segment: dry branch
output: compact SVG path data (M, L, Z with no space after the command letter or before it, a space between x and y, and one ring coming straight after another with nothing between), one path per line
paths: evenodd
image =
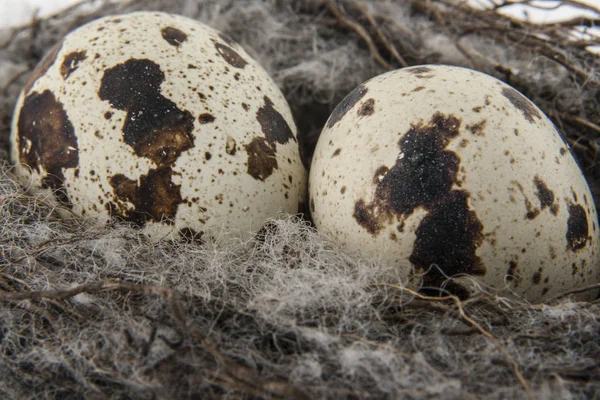
M187 334L199 345L212 356L223 371L223 377L215 371L215 378L228 383L237 390L264 398L302 398L301 392L284 382L274 381L264 381L256 374L254 370L233 361L229 359L220 352L218 347L203 331L188 319L183 310L181 297L170 288L111 280L105 280L79 285L70 289L58 290L12 292L0 292L0 301L49 300L66 300L83 293L92 294L111 291L132 292L163 298L168 304L172 317L181 331Z

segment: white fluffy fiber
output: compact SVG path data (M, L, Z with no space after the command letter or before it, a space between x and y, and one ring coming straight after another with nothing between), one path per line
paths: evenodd
M489 340L456 318L454 307L440 308L381 284L382 266L346 255L297 217L272 222L257 238L243 243L233 240L201 247L194 244L164 242L154 246L132 229L122 226L104 230L89 230L73 221L58 221L38 199L27 197L3 168L0 197L2 290L57 290L106 279L172 288L182 296L185 319L211 338L225 358L258 371L261 380L279 382L287 388L274 394L298 396L379 398L387 396L405 398L525 398L525 394L503 353ZM225 397L240 397L246 390L224 384L214 377L221 367L198 340L178 327L164 297L125 291L83 293L66 300L5 301L0 312L1 329L0 352L0 391L4 398L51 398L172 398L219 397L217 388L226 387ZM516 361L538 398L584 398L597 392L597 382L578 382L577 377L598 368L599 306L566 301L552 306L532 307L499 299L489 299L465 306L465 310L495 336Z
M198 244L173 242L150 243L136 230L121 224L98 230L80 220L59 220L42 199L29 196L13 179L8 163L2 163L0 174L0 399L108 399L293 398L522 399L527 397L561 399L597 398L600 393L600 303L578 303L565 299L540 307L483 295L461 305L473 324L461 317L453 300L442 302L418 298L385 280L389 273L375 260L364 260L342 251L298 216L271 221L252 239L243 243L225 236L217 243ZM20 72L29 71L44 51L70 29L94 17L134 9L157 9L195 17L233 36L271 72L289 100L305 140L307 159L319 128L338 101L357 84L383 71L354 35L337 30L322 1L152 0L78 11L41 23L31 37L32 29L22 30L0 54L0 144L7 144L9 115L26 75L11 79ZM431 21L413 12L408 2L376 1L369 5L399 22L408 33L398 44L414 61L467 63L431 25ZM523 77L576 91L581 89L567 83L560 69L498 44L472 38L470 46L523 71ZM61 297L56 291L83 289ZM24 298L18 293L47 291Z

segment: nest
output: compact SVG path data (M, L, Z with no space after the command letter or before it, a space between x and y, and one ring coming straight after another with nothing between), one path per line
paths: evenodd
M572 149L598 199L599 182L600 76L592 46L600 44L599 38L585 31L599 20L582 17L550 25L538 25L509 18L502 11L515 2L506 0L488 8L471 7L458 0L367 1L361 0L133 0L122 2L90 1L4 34L0 49L0 394L3 399L46 398L126 399L199 398L555 398L595 398L600 392L600 303L575 301L567 293L540 306L481 293L464 302L455 297L429 297L387 280L384 267L375 260L363 260L344 253L299 216L270 222L249 241L226 240L202 245L174 242L150 243L136 229L123 225L95 229L76 219L61 220L43 198L31 196L12 177L7 155L10 120L17 95L44 52L71 30L97 17L137 10L159 10L193 17L226 33L242 44L269 72L287 97L298 125L304 161L308 166L320 130L336 104L359 83L388 70L416 64L451 64L477 69L503 80L529 97L551 118ZM562 3L591 11L599 11L573 0Z

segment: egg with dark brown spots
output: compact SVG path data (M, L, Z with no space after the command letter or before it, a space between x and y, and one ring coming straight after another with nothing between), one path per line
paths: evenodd
M31 75L17 103L12 124L11 153L17 175L36 192L52 193L51 199L66 214L74 214L102 224L115 220L127 221L141 228L153 238L192 238L198 242L218 234L222 229L245 236L260 229L266 219L287 213L296 213L305 196L307 173L301 161L294 122L288 105L277 86L262 67L238 44L223 34L199 22L179 16L155 12L139 12L95 20L70 33L48 53Z
M345 248L367 257L374 257L387 264L395 278L428 294L450 293L466 299L479 287L496 294L521 296L529 301L540 302L567 291L600 281L600 247L596 209L588 186L567 145L544 113L519 92L493 77L468 69L446 66L419 66L386 73L365 82L348 95L333 112L320 136L312 162L309 183L310 207L315 225ZM578 295L584 299L595 298L596 292L590 291Z

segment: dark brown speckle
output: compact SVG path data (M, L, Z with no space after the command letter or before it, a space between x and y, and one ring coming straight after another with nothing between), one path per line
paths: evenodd
M295 141L293 134L288 124L284 118L273 106L274 104L268 96L264 96L264 105L256 112L256 118L259 123L267 141L272 144L276 142L280 144L286 144L291 139Z
M551 245L549 247L550 258L553 260L555 260L557 257L556 249Z
M358 115L362 117L364 117L371 116L374 112L375 99L371 98L367 100L361 105L361 106L358 111Z
M484 131L485 128L487 123L487 120L483 120L477 123L470 125L466 127L473 135L478 136L483 136L485 132Z
M534 183L537 189L536 196L539 198L541 210L544 210L545 208L549 208L552 214L556 216L558 213L559 207L557 203L555 203L555 197L553 192L549 189L544 181L537 175L534 179Z
M567 223L567 231L566 235L567 243L567 249L575 252L585 247L588 240L589 230L589 226L586 212L582 206L578 204L570 203L568 206L569 217Z
M116 202L108 203L107 209L111 215L134 223L139 226L144 226L149 219L158 222L173 223L178 206L183 202L180 192L180 185L173 184L172 179L173 172L170 167L163 167L150 170L147 175L142 175L139 181L130 179L122 174L118 174L111 177L109 182L112 187ZM132 203L134 208L130 210L124 203L127 202Z
M445 149L451 140L459 135L460 121L455 117L435 113L428 124L420 123L414 126L399 140L399 147L405 157L398 159L392 168L384 167L388 171L373 180L377 186L373 202L368 203L361 199L355 203L354 217L359 225L375 236L379 234L386 222L390 223L397 219L402 222L418 208L424 208L427 212L416 231L416 238L412 253L409 259L417 271L427 272L423 278L425 290L444 287L449 291L463 297L469 296L467 289L454 282L446 282L448 276L459 274L483 275L487 272L481 260L476 254L476 250L483 242L483 226L473 211L469 209L468 201L469 195L466 191L451 189L457 180L460 159L456 154ZM441 270L429 267L436 264Z
M527 210L526 217L527 219L532 220L536 218L540 214L540 210L538 209L532 209L528 211Z
M176 161L180 154L194 146L194 139L192 133L194 126L194 117L187 111L181 110L171 101L161 94L160 87L164 79L164 75L159 66L149 59L131 59L105 71L98 94L101 99L107 101L115 108L128 113L122 128L125 143L132 147L138 156L149 158L158 166L170 165Z
M403 70L414 74L424 74L430 72L431 70L430 68L422 66L417 66L419 67L412 67L406 68Z
M453 276L457 274L485 275L486 270L481 259L476 254L476 250L483 242L483 226L474 211L469 210L468 201L469 195L464 191L452 190L424 217L416 232L416 239L412 254L408 260L421 272L429 271L423 278L423 286L441 288L448 276ZM463 298L468 297L466 289L455 283L445 289ZM442 270L429 267L435 264Z
M236 68L243 68L249 63L244 59L235 51L230 47L226 45L219 43L215 43L215 47L224 60L232 66Z
M54 190L58 199L65 204L71 204L64 183L64 169L71 168L77 168L79 164L79 152L77 138L73 127L62 105L48 89L42 93L33 92L25 98L24 102L19 114L18 124L19 158L20 162L27 165L41 173L46 170L46 175L41 178L43 186Z
M279 168L273 147L264 138L256 137L247 145L245 145L245 149L248 154L248 163L247 172L254 178L258 180L263 181L272 174L273 170Z
M518 269L518 263L514 261L510 261L509 263L509 267L506 276L506 280L518 284L520 280L519 278Z
M438 201L449 192L456 179L459 161L458 156L454 153L444 149L451 139L458 135L458 129L460 122L454 117L444 118L441 114L437 113L428 125L420 124L412 127L399 142L399 146L405 157L398 160L393 168L381 167L389 171L380 179L373 180L378 185L373 204L368 206L364 204L366 214L371 215L368 219L374 223L377 220L390 218L392 214L407 215L411 214L417 206L425 204L432 204ZM370 224L361 224L365 229L374 234L379 232ZM358 202L357 208L364 208Z
M214 122L216 118L211 114L209 113L202 113L198 118L200 124L206 124Z
M172 27L166 27L161 29L161 34L163 39L167 41L172 46L178 47L187 40L187 34L176 28Z
M65 80L76 70L78 69L80 63L87 58L85 49L82 51L72 52L65 56L61 65L60 72L62 76Z
M513 89L505 86L502 90L502 94L520 111L528 122L532 123L536 122L534 118L541 120L542 118L541 114L531 101L525 97L520 93Z
M264 105L256 112L256 118L260 125L263 133L265 137L254 137L250 144L244 146L248 155L248 163L247 172L256 179L263 181L272 174L273 170L278 168L276 153L277 144L287 144L291 138L294 142L296 140L289 126L281 114L273 107L273 103L268 96L264 96Z

